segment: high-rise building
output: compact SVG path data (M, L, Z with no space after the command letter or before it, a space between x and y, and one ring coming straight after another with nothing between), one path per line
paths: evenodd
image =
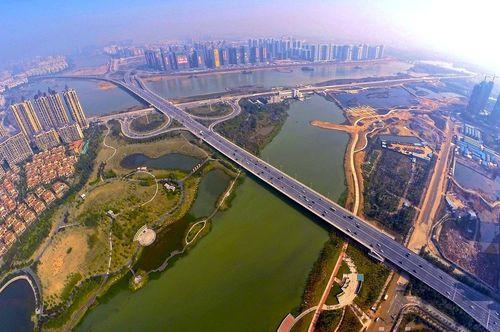
M380 52L380 51L379 47L375 46L369 46L368 49L367 55L367 59L372 60L377 59L377 57Z
M217 49L213 49L213 54L214 64L215 68L217 68L221 66L220 56L219 53L219 49L215 48Z
M320 55L319 60L321 61L325 61L329 60L330 56L330 46L328 45L324 44L320 46Z
M2 124L1 122L0 124L0 138L4 137L8 135L8 131L6 130Z
M341 51L340 60L343 61L350 61L352 58L352 50L350 45L342 45L341 47Z
M363 60L369 59L368 58L368 45L364 44L362 45L361 58Z
M38 149L42 151L45 151L60 145L60 140L59 136L54 128L50 129L50 130L36 134L33 136L33 140Z
M28 100L20 103L11 105L11 109L15 118L19 128L26 137L30 137L36 132L42 130L42 127L33 107L32 103Z
M362 54L362 46L360 45L354 45L352 48L351 55L351 59L355 61L360 60L361 60Z
M145 50L144 53L145 58L147 66L152 69L160 71L165 70L163 66L162 52L159 50Z
M83 133L80 127L77 123L73 124L69 124L62 127L58 128L58 133L61 140L65 143L71 143L71 142L79 140L83 138Z
M63 92L63 97L67 107L72 117L73 121L79 124L80 128L88 128L88 123L86 117L76 92L74 89L69 89Z
M492 90L494 85L493 80L488 81L486 79L475 85L473 89L466 109L469 114L474 115L479 113L484 110L486 106Z
M239 55L238 59L238 63L243 64L247 63L248 62L247 57L247 53L244 46L242 46L239 48L239 52L238 55Z
M51 111L50 114L51 119L54 126L57 127L63 126L69 123L70 121L62 100L61 95L52 90L48 93L48 99Z
M232 65L236 65L238 63L237 58L237 49L234 47L230 47L228 51L228 63Z
M384 57L384 45L378 45L378 51L377 58L379 59Z
M15 135L8 137L0 139L0 164L2 164L6 161L9 165L11 167L27 159L34 154L31 148L25 135L22 132Z
M497 98L495 105L490 116L490 117L492 120L496 125L500 125L500 94Z
M255 64L257 61L257 47L253 46L252 45L249 49L249 61L251 64Z
M40 94L35 95L34 100L34 106L35 112L44 131L54 127L51 117L51 111L49 101L47 96Z

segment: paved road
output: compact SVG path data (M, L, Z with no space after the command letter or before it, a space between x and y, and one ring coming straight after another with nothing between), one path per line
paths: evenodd
M416 254L366 222L332 201L231 142L193 119L183 111L168 101L135 83L135 78L131 75L125 75L124 80L113 80L102 77L89 77L93 79L106 80L120 86L157 109L184 125L192 133L258 178L329 224L364 246L375 255L384 259L426 284L459 306L478 322L490 331L500 331L500 304L483 294L460 282L445 272Z

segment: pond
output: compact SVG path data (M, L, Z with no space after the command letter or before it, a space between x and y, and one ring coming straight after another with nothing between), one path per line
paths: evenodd
M491 179L462 164L457 162L455 167L455 171L454 176L457 182L462 186L469 189L477 190L487 195L487 198L494 200L500 200L500 177L498 177L494 180Z
M161 156L157 158L151 158L141 153L136 153L127 156L122 159L120 163L121 167L128 169L134 169L138 167L144 166L155 169L176 169L184 171L191 171L200 161L200 159L187 155L179 153L169 153Z

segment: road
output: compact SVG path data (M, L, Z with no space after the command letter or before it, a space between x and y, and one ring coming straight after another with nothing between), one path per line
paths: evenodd
M109 79L104 77L89 77L93 79L105 80L120 86L173 119L179 122L193 134L259 179L290 199L297 204L365 247L371 252L372 256L378 257L391 263L396 267L405 271L455 303L489 331L500 331L500 304L489 297L464 284L386 235L342 207L320 194L238 146L198 122L176 106L137 83L132 75L124 75L124 80Z
M444 140L438 153L435 167L432 171L431 179L424 198L420 212L416 221L415 228L411 236L407 247L414 250L413 251L418 252L428 243L430 231L439 206L442 200L442 196L446 190L448 168L450 157L452 153L452 142L453 132L451 120L447 118Z

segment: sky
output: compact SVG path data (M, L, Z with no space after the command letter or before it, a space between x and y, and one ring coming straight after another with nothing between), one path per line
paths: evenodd
M446 54L454 58L468 61L500 73L500 44L498 40L500 1L496 0L331 0L327 1L315 0L275 0L271 1L231 0L202 1L196 0L144 0L140 1L124 0L43 0L0 0L0 63L10 62L21 58L42 55L67 53L89 45L103 45L109 42L130 39L139 42L192 38L217 38L278 37L288 35L341 42L355 42L384 43L395 48L407 50L423 50Z

